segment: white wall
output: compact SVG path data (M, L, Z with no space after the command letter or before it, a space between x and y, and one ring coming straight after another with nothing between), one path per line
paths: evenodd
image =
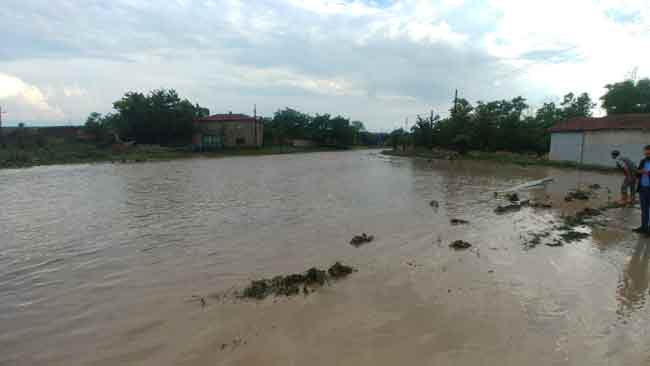
M551 160L580 162L582 139L583 133L579 132L567 132L565 133L552 133L551 138L551 144L549 157Z
M611 151L615 150L619 150L623 156L630 158L635 163L641 159L643 152L643 147L650 144L650 132L638 130L603 130L599 131L589 131L584 133L584 149L581 153L583 132L552 133L551 138L551 150L549 156L551 160L569 161L580 162L581 157L584 164L607 166L615 166L615 162L611 157Z
M586 164L616 166L611 156L611 150L619 150L623 156L630 158L635 163L639 161L643 154L643 147L650 144L650 133L639 130L604 130L600 131L590 131L585 134L585 144L583 156L583 162Z

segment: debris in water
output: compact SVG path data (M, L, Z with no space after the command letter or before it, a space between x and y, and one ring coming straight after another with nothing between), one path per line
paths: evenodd
M512 203L504 206L500 205L495 208L494 212L498 214L502 214L510 212L515 212L521 210L522 207L526 207L531 203L528 201L520 201L522 202Z
M601 211L605 211L605 210L622 208L626 207L626 205L619 202L611 202L601 207L600 208Z
M573 229L574 227L586 225L591 224L589 220L597 216L602 215L602 210L587 207L581 211L577 212L574 216L566 216L564 219L564 226L561 228L568 230Z
M591 198L592 192L577 189L567 193L565 197L565 201L567 202L571 202L577 200L588 200Z
M451 225L464 225L469 224L469 221L461 219L457 219L455 218L450 220Z
M521 200L516 192L511 192L513 193L509 193L505 196L508 201L513 202L518 202Z
M555 179L548 177L546 178L529 182L522 184L504 191L496 192L495 193L495 197L497 197L500 193L515 192L529 189L544 185L553 181Z
M473 246L469 243L465 241L461 240L457 240L455 241L449 245L450 247L451 248L455 250L463 250L468 249Z
M339 262L337 262L329 268L328 271L329 276L336 279L345 277L350 274L356 271L355 270L355 269L349 266L344 265Z
M439 208L439 202L435 200L431 200L433 201L430 201L430 206L434 208Z
M553 241L545 240L544 245L551 247L560 247L566 244L576 242L587 238L592 235L587 232L576 230L578 227L588 226L592 227L600 223L594 220L597 217L603 215L603 208L597 209L587 207L573 215L564 217L563 224L555 226L550 230L530 234L530 238L523 245L529 249L543 243L543 239L553 236Z
M370 235L365 234L367 233L362 233L362 235L358 235L354 236L350 242L350 244L356 247L358 247L366 243L372 242L374 240L374 236Z
M317 284L321 286L324 285L327 280L327 274L324 270L320 270L316 268L311 268L306 272L305 276L305 280L304 282L308 284Z
M534 201L529 204L530 207L540 209L548 209L553 208L553 206L551 202L542 202Z
M587 238L591 235L590 234L573 230L568 230L560 235L560 237L565 241L563 242L569 243L582 240Z
M284 276L277 276L270 279L253 280L240 294L239 297L261 300L271 295L280 296L292 296L297 295L302 291L306 295L314 291L314 287L323 286L328 283L330 278L337 279L344 277L355 271L353 268L342 264L337 262L326 271L315 268L311 268L302 274L291 274Z
M525 242L524 246L529 249L533 248L542 243L542 239L549 237L552 234L548 231L543 231L545 232L532 233L529 240Z

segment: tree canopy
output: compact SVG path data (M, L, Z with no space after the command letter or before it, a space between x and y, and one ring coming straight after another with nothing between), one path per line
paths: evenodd
M341 147L347 147L357 143L372 143L377 141L376 137L366 131L364 125L361 121L350 121L350 119L342 116L337 116L333 117L329 114L323 114L309 115L290 108L287 108L276 111L272 119L265 120L265 137L267 143L276 144L282 144L291 139L306 139L311 140L318 144Z
M110 129L118 133L121 138L147 144L173 144L188 141L193 131L193 121L198 118L209 116L209 110L180 97L175 90L159 89L145 94L137 92L128 92L119 100L112 104L115 112L102 117L99 113L91 113L85 125L86 129L100 137L100 132Z
M627 80L620 82L606 85L607 93L601 98L602 104L602 108L606 110L609 115L633 113L650 113L650 79L646 78L637 81L631 80Z

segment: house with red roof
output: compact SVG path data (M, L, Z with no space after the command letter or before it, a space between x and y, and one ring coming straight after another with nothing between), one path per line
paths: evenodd
M596 118L592 117L578 117L560 121L549 130L551 134L551 142L549 158L553 160L574 162L584 164L608 166L615 166L615 162L611 157L611 151L618 150L624 155L635 161L641 158L644 146L650 144L650 114L622 114Z
M231 112L227 114L218 114L195 120L194 123L195 131L192 138L192 142L195 148L199 150L209 150L223 148L244 147L248 148L255 147L261 147L263 144L263 136L264 130L263 121L256 117L252 117L244 114L234 114Z

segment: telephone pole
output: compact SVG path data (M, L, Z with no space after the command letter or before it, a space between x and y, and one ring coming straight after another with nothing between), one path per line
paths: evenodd
M456 88L454 98L454 108L453 106L454 115L457 111L458 95L458 90Z

